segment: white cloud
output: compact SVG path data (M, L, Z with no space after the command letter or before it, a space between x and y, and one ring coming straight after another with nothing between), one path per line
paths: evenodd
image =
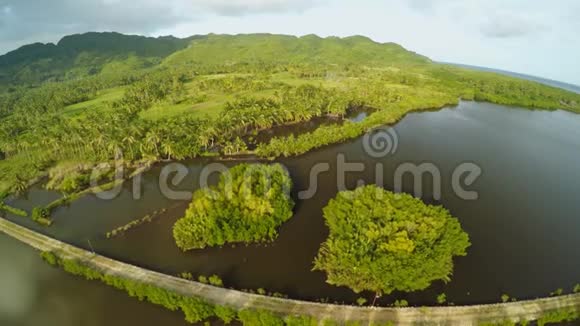
M159 0L55 0L48 1L27 0L0 0L0 7L6 13L10 13L10 17L6 18L0 14L0 44L14 44L22 45L22 40L48 34L52 35L53 41L67 34L90 31L114 31L130 33L148 34L163 28L170 28L180 23L196 21L211 15L241 16L250 14L261 13L300 12L318 4L319 1L299 0L295 1L287 0Z
M200 1L192 1L191 4L193 7L197 7L211 11L220 14L237 16L238 15L250 13L266 13L295 11L299 12L312 7L320 1L296 0L202 0Z
M502 38L521 37L529 35L536 35L548 28L537 21L530 18L511 14L500 14L489 17L482 25L481 28L482 33L487 37Z
M63 35L80 32L110 30L135 34L189 36L194 34L267 32L300 35L314 33L322 36L363 34L381 42L393 41L436 60L472 64L528 73L580 84L580 65L576 62L580 49L580 39L577 34L580 29L580 3L576 0L560 0L553 2L538 0L326 0L152 0L56 0L50 1L28 0L0 0L0 46L0 52L34 41L55 41ZM12 12L6 16L1 10L10 7Z

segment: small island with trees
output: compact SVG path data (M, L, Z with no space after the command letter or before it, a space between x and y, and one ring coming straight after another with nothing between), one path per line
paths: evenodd
M291 217L294 203L289 194L292 186L292 182L287 172L281 165L241 164L229 170L221 175L218 185L214 187L203 188L194 193L192 202L184 217L175 224L173 232L176 243L182 250L200 249L210 246L221 246L227 243L251 243L272 241L278 236L277 228Z
M316 259L314 269L327 272L327 283L339 286L347 286L356 292L373 291L378 295L389 294L395 290L410 292L425 289L435 280L449 281L453 268L453 256L466 256L466 249L470 246L469 237L462 229L458 220L451 215L449 211L441 206L426 205L420 200L406 194L396 194L371 185L339 193L324 209L324 217L331 234L322 246Z

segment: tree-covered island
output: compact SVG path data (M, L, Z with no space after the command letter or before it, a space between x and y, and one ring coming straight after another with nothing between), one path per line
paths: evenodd
M453 256L466 256L466 249L470 246L469 237L462 229L458 220L452 216L448 210L441 206L426 205L420 200L406 194L396 194L374 186L365 186L352 191L340 192L324 209L324 217L331 234L322 246L315 260L315 270L326 271L328 283L339 286L347 286L356 292L371 291L381 294L388 294L394 291L412 291L426 289L433 281L440 280L449 281L453 270Z
M254 164L241 164L222 174L217 186L200 189L194 193L192 202L184 217L175 224L173 232L176 243L182 250L200 249L210 246L219 246L229 243L246 243L265 242L274 240L278 236L277 228L291 217L294 203L289 194L292 183L287 171L279 164L270 165Z

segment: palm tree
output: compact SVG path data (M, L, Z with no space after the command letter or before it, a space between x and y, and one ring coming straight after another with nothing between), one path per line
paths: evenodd
M19 175L16 175L15 180L16 178L13 188L14 186L14 192L19 195L23 194L26 190L28 188L28 184L26 180Z
M131 135L128 135L123 138L122 142L126 144L129 149L131 155L131 159L135 159L134 146L134 145L136 142L136 141L135 137Z
M228 142L225 143L223 147L223 153L227 155L231 155L235 150L235 147L233 143L228 141Z
M159 156L159 152L158 145L160 142L160 136L156 130L150 130L146 135L145 141L145 145L147 149L154 150L154 154L155 156Z
M167 155L168 159L170 161L174 153L173 145L168 141L164 141L161 146L164 154Z

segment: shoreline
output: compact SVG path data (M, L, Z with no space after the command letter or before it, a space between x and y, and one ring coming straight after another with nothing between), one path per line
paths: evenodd
M378 323L393 322L398 325L412 325L416 323L427 322L438 324L467 325L478 325L482 323L499 323L507 321L517 322L538 320L552 314L557 315L564 312L579 314L580 308L580 293L561 296L505 303L463 306L417 307L398 308L388 307L362 307L319 303L263 296L229 289L220 288L156 272L118 261L84 250L43 235L0 217L0 231L15 239L40 251L58 253L61 258L77 262L104 275L108 275L159 288L184 296L204 300L212 304L242 310L268 311L280 316L292 316L298 314L324 320L330 319L339 323L353 322Z
M64 196L45 207L50 210L48 220L50 220L50 212L55 209L62 206L62 203L69 203L88 194L97 194L102 187L106 188L111 185L122 184L136 176L168 163L180 163L205 160L211 163L246 162L250 163L255 162L273 162L278 159L285 158L298 158L311 152L333 146L347 143L374 131L385 127L392 128L398 123L410 114L418 114L426 112L437 112L447 108L454 109L461 105L462 102L487 103L489 104L505 106L509 108L543 112L555 112L560 111L575 114L580 114L580 113L564 109L546 109L513 105L496 103L489 101L481 101L474 99L464 99L460 97L453 103L444 103L437 106L425 107L418 107L407 109L396 117L387 121L383 121L372 125L360 130L361 132L353 137L347 137L343 139L318 146L313 147L304 152L287 155L279 155L272 157L261 156L256 149L252 150L245 150L241 152L227 155L223 154L211 155L211 152L203 153L196 157L188 158L181 160L161 159L140 161L133 162L128 165L135 170L121 180L114 180L106 184L81 190L75 193ZM311 121L310 120L289 123L261 129L261 131L268 130L278 127L290 127L296 124ZM46 177L46 173L38 177L28 183L28 188L41 182ZM366 109L372 112L365 119L372 117L376 113L387 110L368 106ZM5 207L16 209L19 207L13 207L6 203L0 207L0 211L3 211ZM300 134L296 137L313 133L317 131L321 126L312 131ZM25 212L30 216L33 212Z

